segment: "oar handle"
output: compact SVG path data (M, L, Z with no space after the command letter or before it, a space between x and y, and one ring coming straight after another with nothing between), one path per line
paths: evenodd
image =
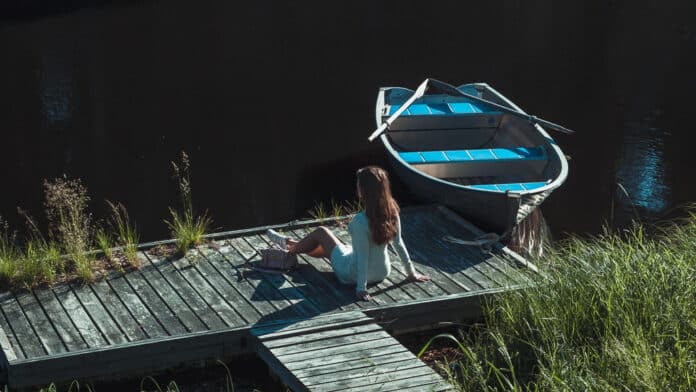
M369 135L368 141L371 142L382 134L387 128L389 124L386 122L379 126L370 136Z

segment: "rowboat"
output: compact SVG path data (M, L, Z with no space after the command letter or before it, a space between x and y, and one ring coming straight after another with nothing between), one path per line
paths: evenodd
M448 206L483 229L504 237L567 179L568 165L564 154L554 140L542 126L569 133L573 132L564 127L529 115L511 101L486 83L471 83L456 87L428 78L416 91L400 87L384 87L379 90L376 106L376 120L378 128L370 139L379 137L387 151L395 173L417 197Z

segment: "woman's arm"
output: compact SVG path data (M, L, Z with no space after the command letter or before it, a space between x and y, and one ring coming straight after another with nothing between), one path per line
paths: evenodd
M410 258L410 256L405 246L401 233L401 225L399 216L397 214L397 231L392 243L396 250L402 262L406 268L408 272L408 277L413 280L422 282L429 281L430 277L426 275L422 275L417 273Z
M393 245L402 262L406 268L408 272L409 276L414 275L416 272L412 262L409 254L404 243L401 232L401 225L400 218L397 214L397 229L395 237L392 241L392 245Z
M356 284L356 292L361 299L363 299L367 293L366 289L367 277L367 269L369 249L369 233L366 225L362 224L364 222L358 222L352 221L348 228L351 236L352 244L357 269Z

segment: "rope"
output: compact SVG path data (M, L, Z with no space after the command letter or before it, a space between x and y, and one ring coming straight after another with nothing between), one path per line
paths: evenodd
M494 244L500 241L501 237L495 233L487 233L477 237L476 239L472 240L465 240L455 237L448 235L443 237L444 240L453 243L468 246L477 246L481 248L484 252L490 252Z

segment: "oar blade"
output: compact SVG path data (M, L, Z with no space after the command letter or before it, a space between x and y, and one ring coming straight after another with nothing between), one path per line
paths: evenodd
M392 123L416 100L424 95L428 87L429 80L431 79L427 79L422 82L411 97L394 113L381 125L368 137L368 141L371 142L385 132Z

